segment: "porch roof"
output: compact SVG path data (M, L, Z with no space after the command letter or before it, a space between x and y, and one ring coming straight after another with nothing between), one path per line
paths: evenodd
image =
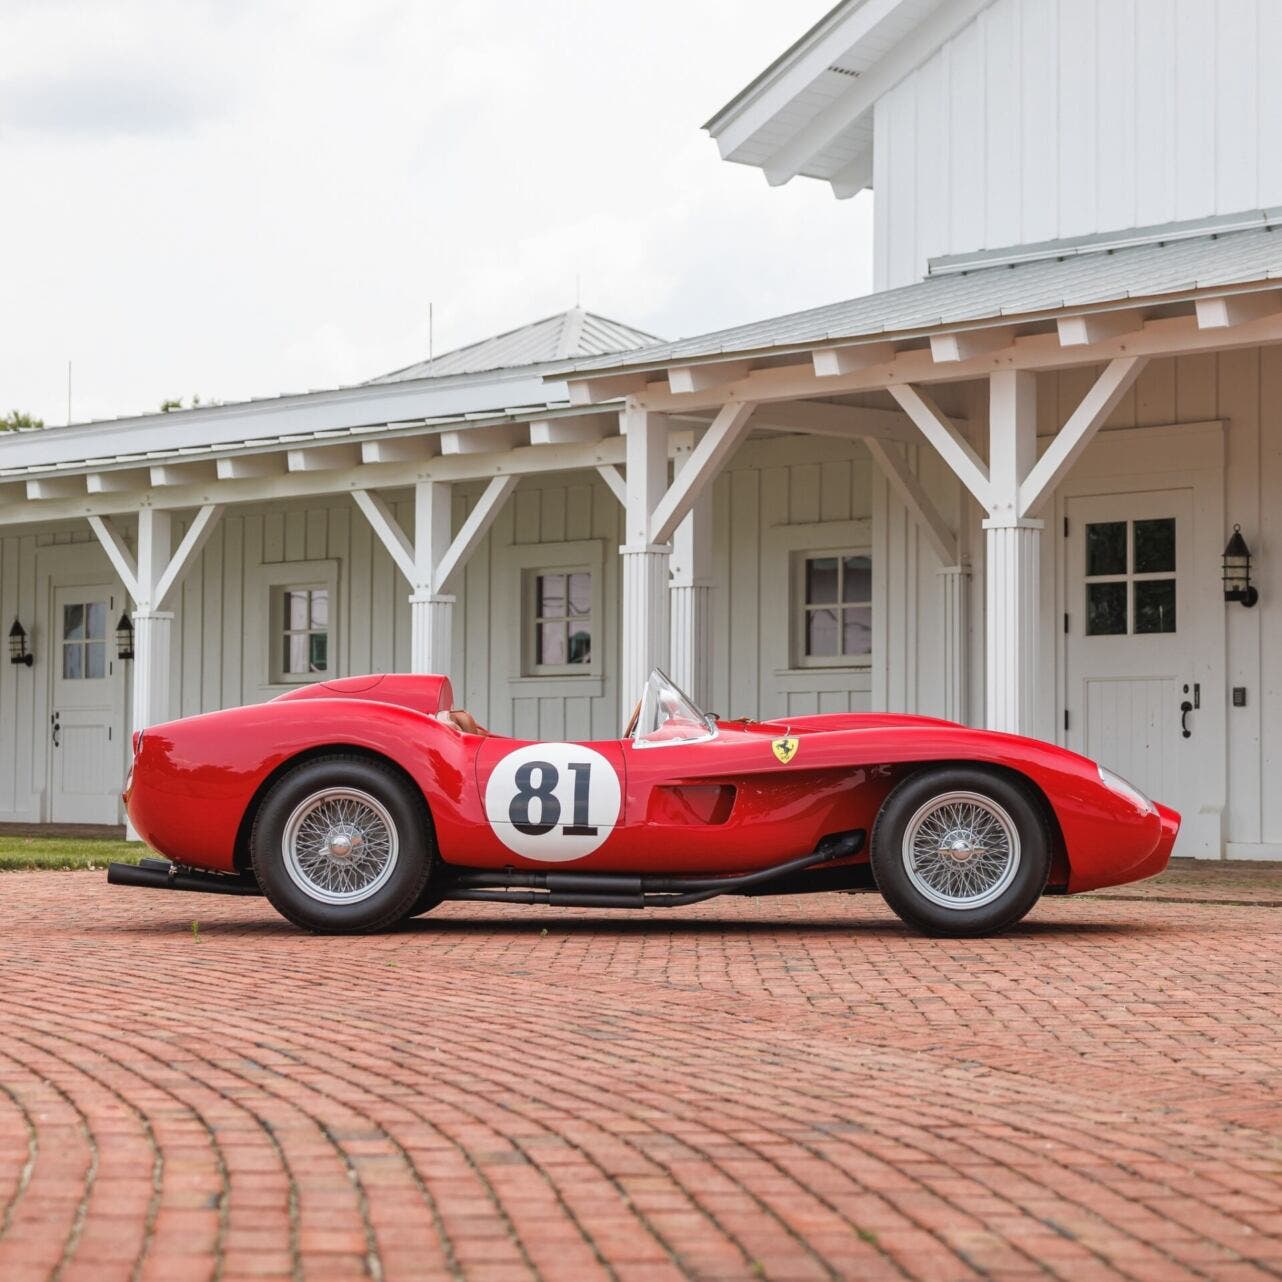
M1282 225L1282 211L1270 210L1239 217L1230 225L1247 229L1194 234L1173 225L1168 238L1136 244L1092 238L1023 249L1020 253L982 255L933 263L931 276L912 285L624 353L594 357L556 365L547 376L562 379L587 374L639 372L732 357L770 357L818 347L927 336L942 329L1038 321L1066 312L1182 302L1212 290L1222 293L1282 279Z

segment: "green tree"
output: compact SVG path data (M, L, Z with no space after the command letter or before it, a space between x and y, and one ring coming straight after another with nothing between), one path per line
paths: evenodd
M36 429L45 427L42 419L21 411L13 410L7 415L0 418L0 431L13 431L25 429Z

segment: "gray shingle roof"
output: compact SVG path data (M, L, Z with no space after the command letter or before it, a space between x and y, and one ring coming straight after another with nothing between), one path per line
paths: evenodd
M570 358L620 352L657 342L656 336L577 307L477 342L367 381L371 383L395 382L508 369Z
M1035 316L1061 310L1186 294L1211 288L1282 279L1282 231L1263 228L1103 250L1094 245L1064 246L1062 254L1021 263L949 270L912 285L613 356L596 357L556 366L547 376L561 378L572 372L650 368L702 359L896 335L908 336L947 326Z

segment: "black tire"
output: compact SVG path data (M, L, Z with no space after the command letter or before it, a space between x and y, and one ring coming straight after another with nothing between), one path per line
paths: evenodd
M249 838L253 871L266 897L279 912L296 925L320 933L366 933L386 929L409 916L428 882L436 852L429 814L422 798L393 767L364 757L336 754L304 762L280 777L262 801ZM369 855L363 867L343 872L349 853L336 863L330 847L314 869L299 860L314 860L316 833L327 826L339 842L345 840L388 852L381 862ZM353 878L355 889L340 884L330 889L320 883L344 876ZM301 853L287 854L287 831L295 833L288 848Z
M951 936L977 936L1005 931L1024 917L1044 891L1050 868L1053 841L1042 799L1012 775L984 767L950 766L923 770L902 781L886 799L874 825L871 847L871 869L882 896L902 920L928 933ZM918 857L911 856L914 838Z
M442 878L438 875L433 875L428 881L408 914L412 918L427 914L441 904L444 900L445 884Z

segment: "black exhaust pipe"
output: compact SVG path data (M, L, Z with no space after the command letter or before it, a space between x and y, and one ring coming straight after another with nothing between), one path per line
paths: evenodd
M108 884L188 892L246 896L256 896L262 893L256 882L248 875L215 874L189 869L161 860L145 858L138 865L111 863L108 869Z

